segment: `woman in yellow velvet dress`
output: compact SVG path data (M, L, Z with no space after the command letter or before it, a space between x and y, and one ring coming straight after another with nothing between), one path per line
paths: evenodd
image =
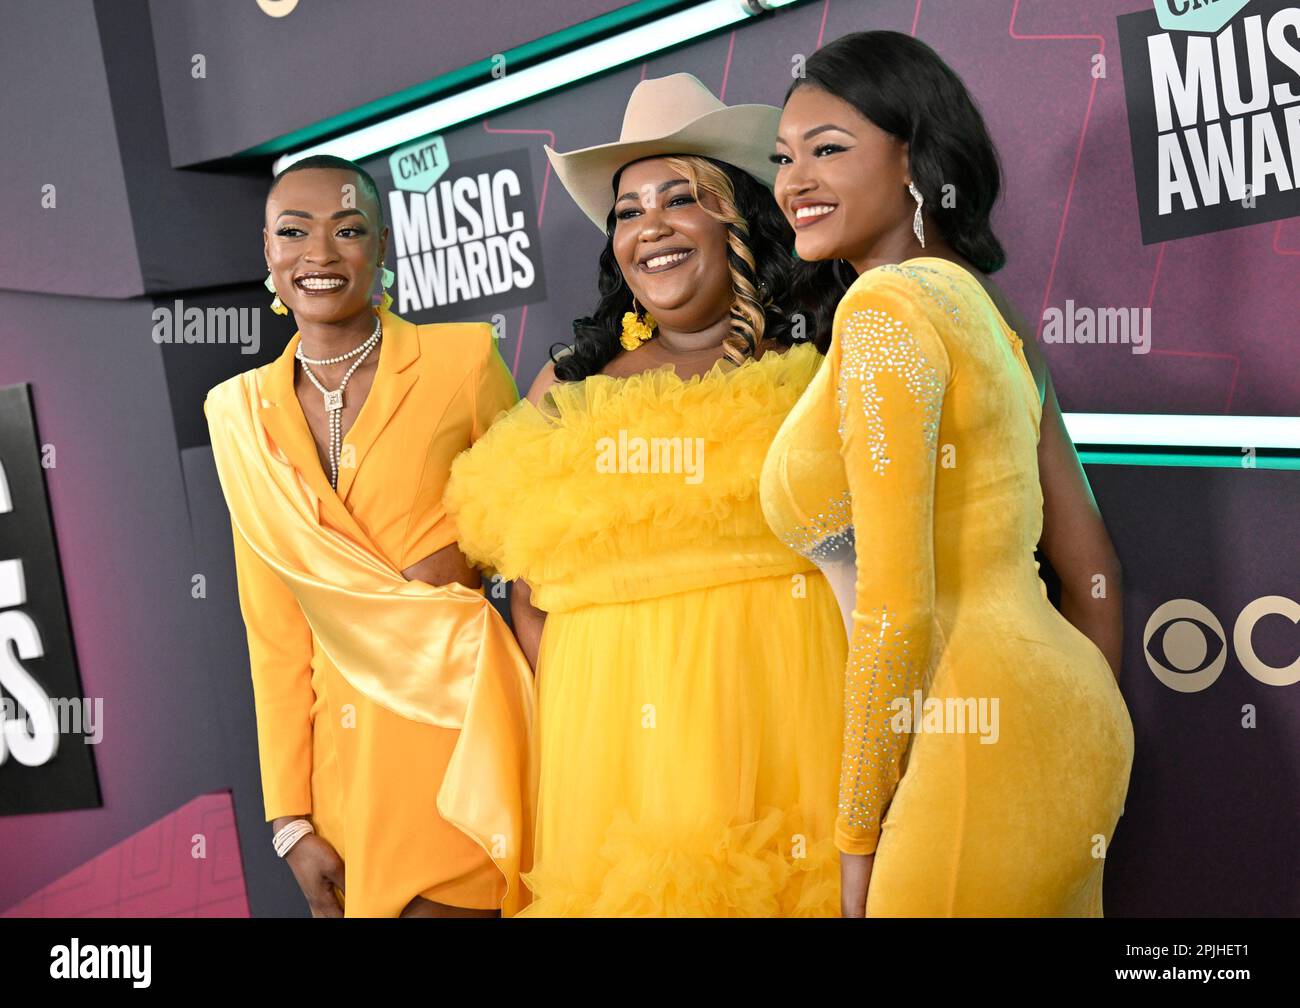
M1045 521L1038 461L1043 405L1023 346L976 274L999 267L1003 255L987 221L998 189L996 157L979 115L960 81L925 44L894 32L846 36L815 54L787 98L775 144L776 196L795 229L797 254L805 261L847 261L859 275L836 307L827 359L775 439L762 476L763 510L785 542L820 563L837 595L850 641L836 843L841 853L845 915L1101 915L1103 860L1126 796L1134 738L1127 710L1103 651L1051 606L1033 558ZM1099 521L1082 515L1075 535L1105 537ZM957 190L955 209L938 199L945 183Z
M765 106L725 107L692 76L681 74L640 84L628 104L621 141L561 156L547 149L563 183L609 240L602 258L600 304L592 318L578 320L574 350L545 368L528 396L455 463L449 493L467 554L514 580L515 630L538 670L540 774L535 868L525 877L534 897L527 914L589 916L833 916L838 910L837 865L832 839L844 646L834 597L813 564L782 545L764 524L757 495L759 471L772 437L821 361L813 345L791 345L791 320L783 313L790 275L790 233L764 184L772 173L763 136L774 131L778 110Z
M521 904L518 870L527 864L529 846L531 679L525 660L456 546L457 531L441 500L452 458L482 434L493 416L518 400L488 324L413 325L370 302L388 238L373 180L349 161L320 156L299 162L278 176L267 199L265 250L276 310L293 309L300 328L278 360L217 385L205 401L216 465L232 519L240 601L248 632L266 816L315 916L475 916L511 912Z

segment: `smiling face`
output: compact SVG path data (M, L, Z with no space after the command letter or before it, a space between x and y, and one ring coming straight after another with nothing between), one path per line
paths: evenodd
M856 266L878 256L882 250L910 236L915 204L906 188L910 177L907 144L880 129L849 103L811 84L795 89L782 111L773 161L779 166L773 192L795 232L796 250L802 260L845 259Z
M692 195L688 181L661 157L631 163L621 173L615 205L614 255L625 280L638 302L662 325L682 332L696 332L728 316L734 295L727 255L727 228L704 209L719 210L717 198L700 188L701 205Z
M313 168L288 173L281 178L267 199L264 232L264 253L279 297L300 322L337 323L369 310L376 270L382 262L389 231L379 227L381 218L378 206L354 173L343 169Z

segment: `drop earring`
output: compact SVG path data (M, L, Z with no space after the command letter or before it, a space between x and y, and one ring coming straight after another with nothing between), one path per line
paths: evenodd
M908 181L908 189L917 204L913 220L913 231L922 248L925 248L925 239L922 212L924 198L913 181Z
M652 315L646 312L643 317L634 296L632 300L633 310L625 313L622 319L622 333L620 339L621 344L625 350L633 351L642 343L654 337L653 331L656 323Z
M268 265L268 274L264 282L264 287L275 295L270 305L272 311L278 315L286 315L289 311L280 298L277 291Z
M377 276L376 288L372 295L372 303L375 307L385 310L389 309L393 301L392 296L386 292L395 280L393 272L381 264Z

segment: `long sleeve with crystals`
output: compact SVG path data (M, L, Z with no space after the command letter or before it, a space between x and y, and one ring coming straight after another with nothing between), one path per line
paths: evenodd
M899 781L899 765L910 736L894 729L900 702L910 705L932 659L935 586L933 531L936 443L950 367L943 343L916 297L884 282L851 291L839 307L829 358L838 401L840 448L848 479L857 558L856 592L844 695L844 729L836 845L845 854L873 854L879 841L882 818Z

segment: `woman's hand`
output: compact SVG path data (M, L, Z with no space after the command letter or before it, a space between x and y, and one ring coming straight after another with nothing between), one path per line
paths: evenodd
M867 897L874 860L874 854L864 855L847 854L840 852L841 885L841 916L848 918L865 918Z
M308 834L298 841L285 857L300 887L307 899L314 918L331 917L343 917L343 908L333 888L344 891L344 863L335 850L328 842L314 834Z
M313 918L344 917L343 908L334 890L344 891L344 863L332 845L314 833L308 833L298 840L284 858L308 902ZM294 817L276 821L273 826L277 830Z

